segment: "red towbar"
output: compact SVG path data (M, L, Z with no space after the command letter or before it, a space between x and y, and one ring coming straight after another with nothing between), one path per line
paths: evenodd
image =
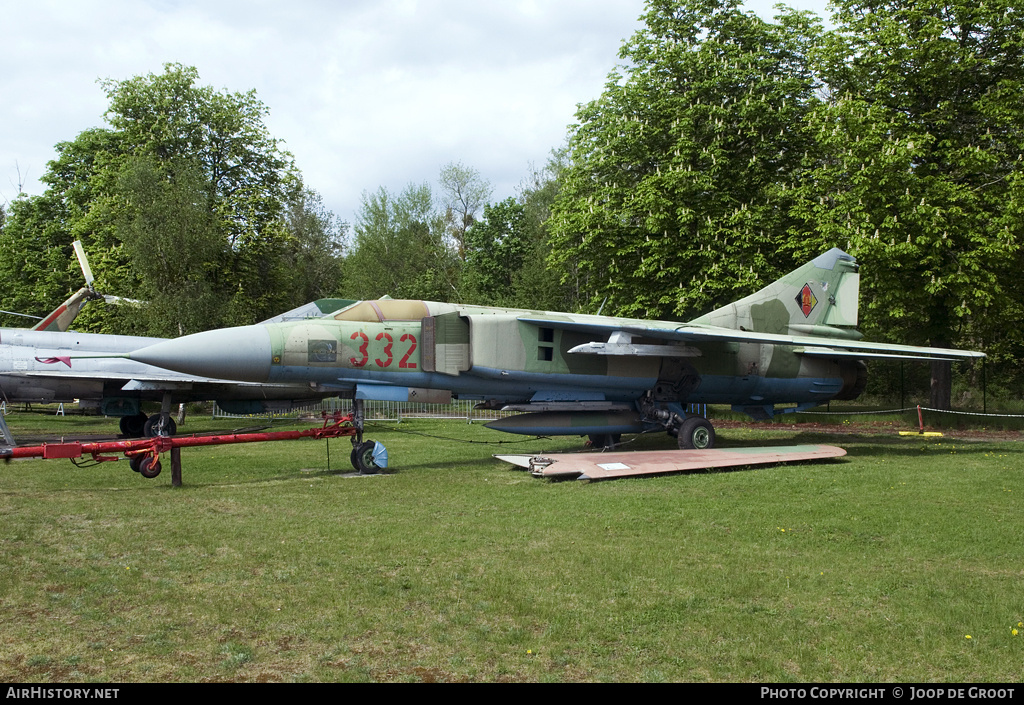
M181 436L159 436L119 441L46 443L36 446L0 448L0 459L8 460L17 458L70 459L89 456L97 462L116 461L121 459L107 453L122 453L129 459L132 469L151 479L161 473L160 454L176 448L315 438L356 437L361 441L361 428L357 427L355 415L336 412L332 415L325 414L322 427L291 431ZM376 445L373 441L358 442L354 438L353 463L363 473L386 466L386 453L383 464L372 465Z

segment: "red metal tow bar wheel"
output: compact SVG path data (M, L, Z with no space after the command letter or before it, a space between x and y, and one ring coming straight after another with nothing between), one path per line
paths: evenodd
M139 465L139 470L140 474L149 479L157 477L161 471L161 464L158 458L147 456L142 459Z

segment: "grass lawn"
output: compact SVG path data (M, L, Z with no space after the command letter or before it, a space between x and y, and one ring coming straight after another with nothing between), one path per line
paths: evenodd
M1019 681L1024 657L1024 513L1024 446L1011 437L974 439L928 438L757 425L719 429L719 446L829 442L847 449L848 457L830 462L588 483L541 481L490 458L491 453L576 450L580 438L528 441L461 422L417 421L377 426L367 436L387 444L395 473L373 477L350 476L348 440L330 441L330 472L323 440L182 450L184 488L171 489L169 466L159 478L147 481L120 462L79 469L62 460L0 464L0 681ZM70 417L45 421L73 439L77 427L97 420ZM6 418L15 435L40 423L33 415L14 413ZM674 440L660 434L640 438L634 448L672 448ZM409 431L465 441L517 441L497 446L441 440ZM193 418L181 432L205 430L211 422Z

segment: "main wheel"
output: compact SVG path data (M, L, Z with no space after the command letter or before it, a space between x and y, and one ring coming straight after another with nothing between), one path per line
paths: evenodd
M162 413L151 416L145 423L144 430L145 437L164 436L173 436L176 431L176 423L173 418L166 417L166 421L162 423L163 417Z
M612 449L621 442L621 434L592 434L588 436L588 438L592 448Z
M354 464L359 473L364 475L377 474L387 467L387 453L383 445L377 443L371 440L367 440L355 448L353 452Z
M139 467L140 474L149 479L157 477L161 471L161 465L159 459L151 456L146 456L141 461Z
M706 418L698 416L692 416L685 419L678 432L678 445L680 449L692 449L701 450L714 448L715 432L712 425Z
M119 421L119 429L122 435L130 438L134 438L143 436L146 423L148 419L145 413L140 413L134 415L122 416Z

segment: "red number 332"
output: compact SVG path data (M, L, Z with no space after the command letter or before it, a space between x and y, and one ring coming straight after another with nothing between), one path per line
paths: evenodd
M360 357L352 357L348 360L352 366L358 368L365 367L369 361L369 338L364 332L355 332L350 336L350 340L362 340L358 350ZM409 361L417 347L417 338L411 334L403 334L399 342L408 343L408 348L399 361L399 369L417 369L417 363ZM376 341L386 340L382 350L385 359L378 358L374 359L375 365L383 369L389 367L394 358L392 351L393 339L389 333L380 332L376 337Z

